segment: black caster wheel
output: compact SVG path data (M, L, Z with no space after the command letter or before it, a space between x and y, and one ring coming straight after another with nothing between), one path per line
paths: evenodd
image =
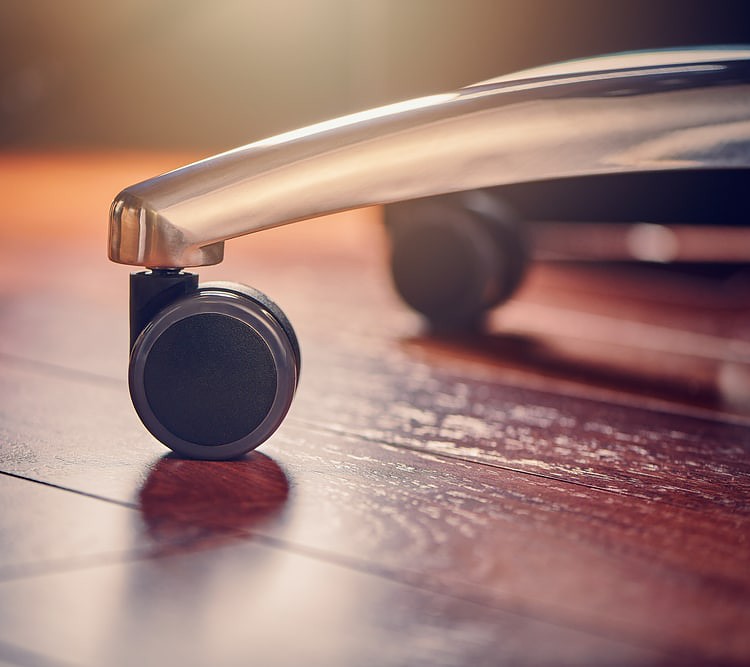
M292 402L300 372L300 355L295 333L281 310L263 294L249 287L230 283L207 283L200 286L180 288L185 293L165 305L149 295L152 310L158 308L146 324L142 314L150 309L137 307L143 293L152 291L150 280L177 280L187 276L197 281L192 274L160 274L145 272L131 276L131 318L135 319L129 369L129 388L134 407L145 426L157 439L179 454L199 459L227 459L240 456L264 442L281 424Z
M472 329L480 326L485 313L511 296L522 280L528 260L528 246L522 227L517 219L501 201L484 190L461 193L406 202L386 206L386 224L392 243L391 267L394 284L403 300L427 319L434 330Z

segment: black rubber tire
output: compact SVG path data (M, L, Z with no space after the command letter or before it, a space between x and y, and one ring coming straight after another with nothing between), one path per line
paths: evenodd
M186 457L217 460L235 458L257 447L276 430L286 416L296 390L300 368L299 348L293 329L281 310L264 295L249 287L227 283L209 283L199 287L197 291L172 303L157 314L138 336L130 353L129 388L135 409L145 426L155 437L174 451Z

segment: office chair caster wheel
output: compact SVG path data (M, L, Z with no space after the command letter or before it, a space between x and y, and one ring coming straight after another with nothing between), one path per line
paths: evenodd
M261 293L246 286L228 283L206 283L186 293L159 310L135 337L130 355L129 388L135 409L147 429L160 441L179 454L199 459L227 459L239 456L257 447L278 428L288 411L296 389L300 367L300 354L294 331L281 310ZM147 283L152 273L139 273L131 277L131 302L138 299L138 286Z
M458 330L477 328L487 311L510 297L522 280L528 260L528 247L523 230L517 219L501 201L484 191L470 191L462 193L393 204L386 207L386 223L392 243L391 268L395 288L406 303L424 316L434 330Z

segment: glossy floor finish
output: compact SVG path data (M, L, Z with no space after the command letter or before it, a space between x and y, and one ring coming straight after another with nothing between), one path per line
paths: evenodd
M0 548L0 665L582 665L747 664L750 660L750 294L747 275L724 280L644 269L536 266L516 300L493 315L487 335L431 338L391 292L378 211L369 210L301 224L228 243L225 263L201 272L202 278L246 281L278 300L298 330L303 354L303 378L288 420L262 448L239 462L200 462L175 459L140 426L127 395L127 269L106 261L106 208L116 189L181 163L182 156L42 156L0 155Z

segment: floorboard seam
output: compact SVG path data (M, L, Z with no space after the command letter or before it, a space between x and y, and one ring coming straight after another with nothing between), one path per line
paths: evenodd
M6 476L20 480L27 481L47 487L76 494L82 496L116 505L130 509L138 509L138 505L96 494L38 479L29 477L16 473L0 470L0 475Z

